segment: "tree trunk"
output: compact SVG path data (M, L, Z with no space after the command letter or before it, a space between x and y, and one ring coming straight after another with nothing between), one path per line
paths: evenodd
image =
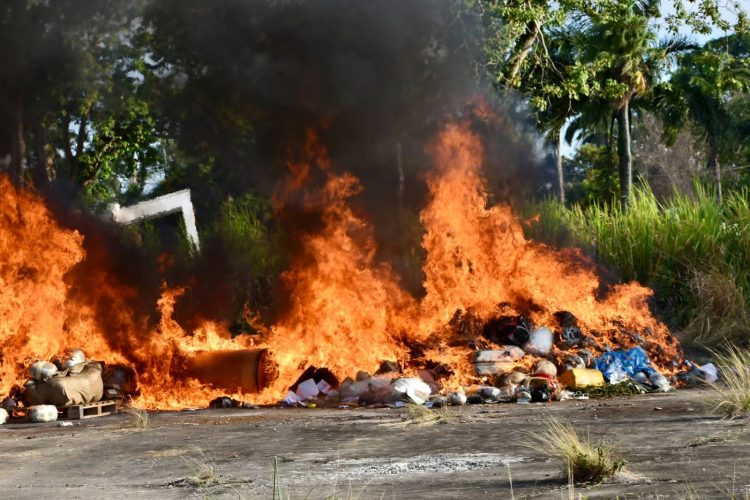
M531 51L540 31L541 24L536 19L527 24L525 32L518 42L516 51L507 63L504 75L506 81L512 84L518 74L523 63Z
M399 209L403 209L403 203L404 189L405 177L402 162L402 146L400 142L396 142L396 155L398 175L398 192L397 190L398 205Z
M33 126L34 136L34 145L36 162L33 166L33 173L32 177L34 182L37 187L44 187L48 185L52 177L52 165L53 161L50 152L50 148L47 139L47 133L42 124L37 119Z
M26 142L24 134L24 127L23 104L20 98L15 101L13 112L13 135L10 170L11 180L16 186L21 187L23 184L23 177L25 165L26 153Z
M714 173L716 187L716 197L720 205L722 202L722 181L718 147L712 139L709 143L709 152L707 168Z
M561 131L558 131L557 137L556 148L556 166L557 170L558 190L559 201L563 204L565 203L565 197L564 176L563 171L562 144L562 136Z
M632 166L631 143L630 129L629 108L629 98L627 98L619 111L618 128L618 145L619 167L620 193L621 208L624 212L628 209L632 187Z

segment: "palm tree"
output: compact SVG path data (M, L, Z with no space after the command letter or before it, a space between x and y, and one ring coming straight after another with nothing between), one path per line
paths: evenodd
M750 68L742 54L738 57L733 54L734 50L726 50L728 46L738 47L735 39L737 34L724 39L711 42L700 50L692 52L680 58L678 68L673 72L669 81L659 86L655 92L656 101L665 126L665 133L668 144L673 144L680 131L691 125L698 131L700 140L705 140L708 152L707 169L713 173L717 197L720 203L722 199L722 181L720 153L727 134L732 126L733 118L729 108L733 95L742 91L750 90Z
M693 47L683 38L671 38L658 43L650 20L658 16L659 0L614 0L610 2L601 2L600 6L577 21L578 25L572 48L577 53L576 57L587 64L596 75L597 87L586 103L588 110L594 116L586 116L586 109L582 110L573 132L594 124L601 127L603 115L610 115L609 124L616 125L621 207L627 209L632 188L631 117L633 107L639 99L644 98L652 85L673 55Z

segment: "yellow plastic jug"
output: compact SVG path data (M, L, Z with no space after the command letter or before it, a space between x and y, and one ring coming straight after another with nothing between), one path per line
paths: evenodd
M593 386L600 386L604 385L604 379L603 375L599 370L593 369L574 368L562 374L559 378L559 382L568 389L578 389Z

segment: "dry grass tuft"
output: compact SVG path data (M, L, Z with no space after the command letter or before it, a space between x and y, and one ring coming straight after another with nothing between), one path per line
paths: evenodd
M721 413L730 418L750 414L750 349L743 349L728 344L723 351L713 353L722 379L717 383L712 385L714 392L713 402L715 406L714 411Z
M747 307L744 289L738 284L740 280L724 271L714 269L709 271L699 270L693 270L689 283L690 292L696 299L697 305L693 320L684 328L682 335L685 341L705 345L719 345L723 342L729 341L740 343L745 340L750 332L750 312Z
M572 425L563 423L553 417L545 421L543 430L533 434L527 434L531 442L526 446L541 451L551 458L561 460L563 473L575 484L595 484L614 477L624 466L627 462L616 455L614 448L601 441L592 444L588 437L582 439Z
M212 462L205 454L202 449L195 447L191 455L181 457L187 466L193 471L192 475L186 478L186 483L193 487L203 490L220 484L220 476L216 470Z
M136 429L147 429L152 427L153 423L150 419L150 415L148 411L131 406L126 406L121 411L129 417L129 428Z
M431 409L423 405L419 405L414 403L407 403L403 416L403 420L394 426L407 426L412 425L423 426L439 424L448 424L456 421L456 416L448 411L447 407Z

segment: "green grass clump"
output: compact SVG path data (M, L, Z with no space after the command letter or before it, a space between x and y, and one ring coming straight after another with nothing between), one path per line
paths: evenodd
M561 422L554 418L550 418L544 422L542 431L528 435L530 440L528 446L541 451L551 458L561 460L563 472L575 484L596 484L611 478L617 474L626 464L625 460L618 457L614 449L603 441L591 442L588 436L583 440L572 425Z
M693 195L678 193L665 200L659 200L646 186L634 190L629 211L623 211L618 203L597 203L567 207L552 199L527 207L524 215L539 214L539 222L527 225L526 232L529 237L560 246L573 246L582 248L615 272L622 281L637 281L654 289L663 316L669 318L673 328L682 330L686 339L709 345L718 345L726 339L747 344L750 334L750 193L746 190L729 193L721 205L709 189L697 185Z
M722 380L712 386L714 393L713 401L716 411L730 418L738 416L750 414L750 350L728 345L722 353L715 353L716 363Z
M617 384L606 384L602 386L594 386L578 389L578 391L588 395L590 399L597 399L621 396L627 396L646 393L646 389L642 386L630 380L626 380Z

